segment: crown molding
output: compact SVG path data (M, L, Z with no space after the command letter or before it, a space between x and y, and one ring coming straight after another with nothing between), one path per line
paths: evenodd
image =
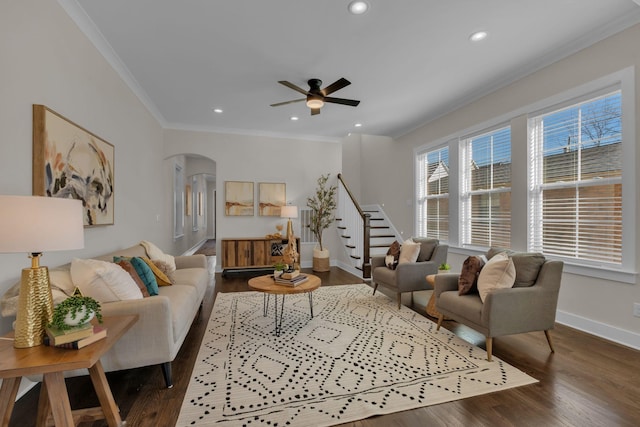
M74 0L57 0L60 5L100 53L138 98L161 126L165 127L166 121L155 104L151 100L146 92L142 88L100 31L94 22L86 13L82 7Z

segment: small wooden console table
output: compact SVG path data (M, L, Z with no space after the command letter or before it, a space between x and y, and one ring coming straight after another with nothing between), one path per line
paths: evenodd
M103 318L103 324L107 329L107 337L79 350L64 349L42 345L34 347L17 349L13 347L12 333L5 335L5 339L0 339L0 376L3 380L0 390L0 422L2 427L8 427L22 376L43 374L36 425L40 427L48 425L47 420L52 412L55 427L74 427L80 420L85 421L105 419L110 427L127 425L121 418L106 378L100 359L137 320L138 315ZM63 371L87 368L101 407L83 409L72 411L65 383Z

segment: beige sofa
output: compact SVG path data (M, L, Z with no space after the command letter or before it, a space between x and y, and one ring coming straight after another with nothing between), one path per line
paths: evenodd
M208 272L206 256L202 255L175 256L176 269L173 273L174 284L170 286L159 286L159 295L138 299L101 303L103 316L138 315L138 320L133 326L100 360L106 372L160 364L162 368L167 388L172 387L171 364L181 347L194 319L198 315L205 292L212 280ZM94 258L103 261L113 261L113 256L136 257L149 255L141 244L130 247ZM87 375L87 370L67 371L64 376ZM39 382L39 377L29 378ZM70 264L59 268L70 268Z

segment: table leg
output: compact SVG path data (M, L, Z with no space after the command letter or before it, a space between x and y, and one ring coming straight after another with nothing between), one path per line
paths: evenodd
M16 377L14 378L4 378L2 381L2 385L0 389L0 418L2 427L8 427L14 405L21 380L21 377Z
M90 377L97 395L109 427L117 427L123 425L119 412L111 391L102 366L100 361L98 360L89 370Z
M280 310L278 310L278 295L274 293L275 304L274 302L275 318L275 336L279 338L282 328L283 313L284 309L285 295L283 294L281 295L282 299Z
M68 395L65 383L63 372L54 372L50 373L44 373L43 386L46 387L46 391L53 416L54 422L56 426L69 427L75 426L73 418Z
M269 298L269 294L265 293L263 293L263 316L267 318L268 312Z
M310 310L311 318L314 318L313 305L313 296L312 298L313 292L308 292L308 296L309 300Z

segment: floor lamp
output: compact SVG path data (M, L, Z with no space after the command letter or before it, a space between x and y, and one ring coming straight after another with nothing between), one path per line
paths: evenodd
M53 310L53 300L49 280L49 275L47 267L39 265L39 259L43 252L65 250L79 249L84 247L83 223L83 212L81 200L33 196L0 196L0 253L28 253L31 260L31 267L22 270L17 312L16 317L14 347L19 348L33 347L42 344L46 325L52 320Z
M283 258L285 262L290 265L290 269L293 268L295 269L295 265L298 258L298 254L296 246L296 239L293 231L292 218L298 218L298 211L297 206L290 205L286 205L281 207L281 218L288 218L287 231L287 236L288 244L283 253Z

